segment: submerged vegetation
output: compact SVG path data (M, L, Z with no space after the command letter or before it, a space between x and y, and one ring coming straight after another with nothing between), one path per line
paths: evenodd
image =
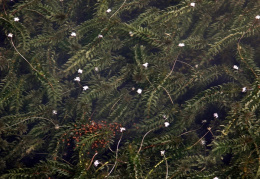
M0 140L0 178L130 178L142 179L159 178L260 178L260 59L260 2L253 0L171 0L22 0L0 0L0 8Z

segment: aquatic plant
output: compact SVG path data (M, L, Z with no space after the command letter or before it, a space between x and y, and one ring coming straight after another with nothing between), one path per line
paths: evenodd
M35 0L13 1L1 0L0 5L0 39L0 178L152 178L260 178L260 172L260 110L259 53L260 29L259 2L242 0L191 0L177 1L137 0Z

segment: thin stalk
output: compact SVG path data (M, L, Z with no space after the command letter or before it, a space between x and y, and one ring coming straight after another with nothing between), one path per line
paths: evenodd
M17 53L29 64L31 68L45 79L49 84L54 91L53 85L49 82L47 78L36 69L35 69L29 61L19 52L13 42L12 37L10 37L11 41L11 43Z
M127 0L125 0L117 11L112 15L111 16L109 19L110 19L122 8L126 1Z
M166 163L166 179L168 178L168 165L167 160L164 154L164 158Z
M140 147L138 151L137 156L140 152L144 141L144 139L146 136L147 135L152 131L155 129L152 129L150 130L143 136Z
M52 120L42 117L32 117L25 119L19 122L9 126L3 129L6 129L19 124L24 122L30 119L34 119L32 118L38 119L42 119L46 120L50 122L56 127L57 123L56 125Z
M111 174L115 167L117 163L118 153L119 145L121 141L123 135L123 131L121 135L121 136L118 142L116 152L116 158L114 166L112 168L108 174L105 178L106 178Z
M95 157L98 153L95 153L92 158L90 163L87 169L88 171L90 167L93 162L93 161Z

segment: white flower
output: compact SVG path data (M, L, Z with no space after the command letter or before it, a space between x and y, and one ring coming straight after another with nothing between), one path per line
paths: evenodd
M80 77L76 77L75 79L74 77L74 81L78 81L79 82L80 81Z
M134 35L132 31L130 31L129 34L131 37Z
M242 91L244 94L247 90L247 88L245 87L244 88L243 86Z
M161 151L160 150L161 156L164 156L165 152L165 150Z
M184 47L186 45L183 43L179 43L178 46L180 47Z
M53 110L52 112L55 116L57 114L57 110Z
M58 130L60 128L58 124L55 124L55 129Z
M74 32L72 32L71 35L72 37L76 37L76 33Z
M139 88L137 91L138 94L141 94L142 93L142 89Z
M18 22L20 20L17 16L16 18L15 16L14 21Z
M94 69L95 71L99 71L98 67L95 67Z
M90 88L87 86L83 86L83 90L85 91L86 90Z
M235 66L234 64L233 69L238 70L239 68L236 64Z
M82 69L78 69L78 73L82 74L83 70Z
M202 123L206 123L208 121L206 120L202 120Z
M108 13L112 12L111 11L110 7L109 10L108 8L106 12Z
M133 88L130 90L134 91L135 89L135 87L131 87Z
M167 117L164 113L163 118L166 119L167 119Z
M148 67L148 63L147 62L142 65L146 68Z
M195 68L198 68L198 64L197 65L196 63Z
M99 34L98 37L99 38L103 38L103 35Z
M213 114L214 118L218 118L218 113L215 113Z
M201 142L200 140L201 145L205 145L206 143L206 141L202 139Z
M10 33L9 32L8 37L12 38L14 36L12 35L14 34Z
M94 165L96 167L101 163L97 160L95 160Z
M213 179L220 179L218 177L214 177Z
M120 127L120 132L122 132L126 130L124 127Z
M195 3L190 3L190 6L195 7Z
M164 123L165 127L167 127L171 124L168 122L166 122Z
M254 18L256 19L260 19L260 15L258 15Z

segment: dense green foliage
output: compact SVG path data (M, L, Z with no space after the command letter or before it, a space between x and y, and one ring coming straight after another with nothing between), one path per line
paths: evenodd
M162 0L31 0L12 1L1 0L0 5L0 136L0 178L130 178L227 178L260 178L260 47L260 18L260 2L255 0L184 0L180 1ZM77 73L80 68L83 72Z

